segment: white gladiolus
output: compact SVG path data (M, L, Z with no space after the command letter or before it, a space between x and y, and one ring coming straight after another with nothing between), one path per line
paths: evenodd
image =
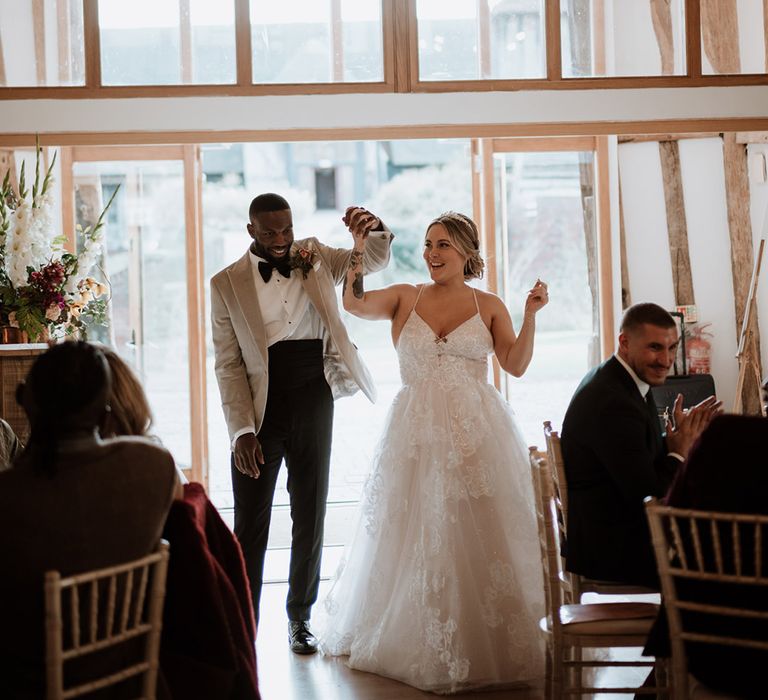
M55 203L50 190L51 178L55 157L46 171L41 172L40 165L41 152L38 147L34 181L25 180L23 166L19 178L18 188L14 191L9 184L9 179L0 178L0 249L2 264L0 279L8 307L0 311L0 317L12 325L16 323L31 334L49 330L52 334L82 330L82 323L72 323L106 288L94 279L86 277L101 256L104 235L103 216L114 198L114 194L94 225L81 232L81 249L75 260L67 255L67 262L61 259L67 254L64 236L57 233L53 214ZM103 302L98 302L95 313L103 313ZM30 279L30 270L36 274Z

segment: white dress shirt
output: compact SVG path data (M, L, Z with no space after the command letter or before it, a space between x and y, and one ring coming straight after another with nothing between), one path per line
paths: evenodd
M618 353L614 353L614 358L623 366L635 383L640 393L644 400L646 399L648 391L650 390L650 385L642 380L626 362L620 357Z
M325 329L320 317L310 302L302 283L300 270L292 270L290 277L285 279L275 268L269 281L264 282L257 265L265 259L248 250L256 293L267 339L267 347L284 340L324 339Z

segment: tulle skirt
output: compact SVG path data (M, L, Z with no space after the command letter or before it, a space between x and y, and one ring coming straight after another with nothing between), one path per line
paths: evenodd
M527 449L509 408L492 385L475 381L447 388L431 381L403 387L393 402L364 492L358 526L315 622L324 654L348 655L351 668L377 673L434 693L449 693L477 687L514 685L539 680L544 672L544 646L537 622L544 612L543 583Z

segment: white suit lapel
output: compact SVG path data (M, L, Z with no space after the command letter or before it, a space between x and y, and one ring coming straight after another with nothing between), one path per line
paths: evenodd
M302 285L309 298L310 301L320 316L326 328L331 331L331 321L326 303L314 269L308 271L306 279L298 269L292 273L301 275Z
M267 361L266 335L254 284L251 264L248 251L228 273L234 293L254 343L263 357L265 364Z

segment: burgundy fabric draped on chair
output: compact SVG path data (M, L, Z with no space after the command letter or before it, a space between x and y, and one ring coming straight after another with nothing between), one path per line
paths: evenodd
M255 627L250 593L240 545L198 483L184 485L184 500L174 502L168 517L163 537L170 542L171 554L168 572L160 657L162 684L160 695L178 700L195 697L240 700L260 700L257 679L255 649Z

